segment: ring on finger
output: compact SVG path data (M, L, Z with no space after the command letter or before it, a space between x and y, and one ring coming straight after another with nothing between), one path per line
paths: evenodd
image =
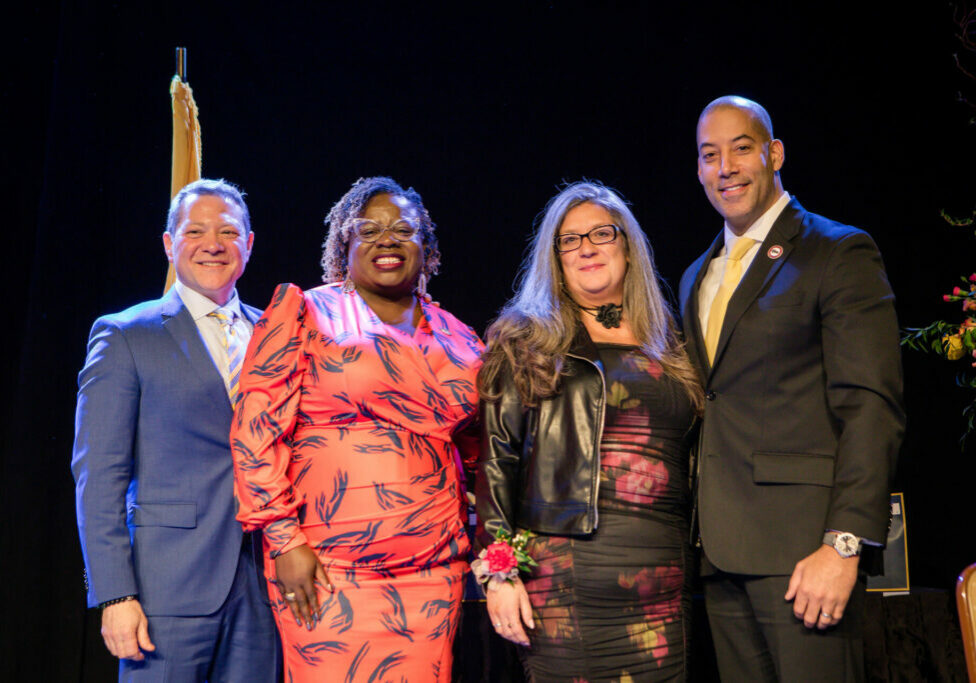
M293 602L296 601L297 597L295 592L290 591L283 594L284 599L289 602Z
M832 621L833 617L830 613L823 611L821 613L821 618L825 618Z

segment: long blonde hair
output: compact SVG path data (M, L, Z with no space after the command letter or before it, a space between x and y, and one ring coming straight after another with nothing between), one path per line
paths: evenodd
M605 208L625 237L628 266L624 280L623 307L625 316L644 353L660 363L664 372L682 385L697 411L703 408L703 394L699 378L688 358L677 332L674 316L662 293L649 242L624 200L611 189L594 182L583 181L570 184L549 201L520 272L515 294L486 332L487 349L478 379L479 392L487 400L496 400L498 375L507 369L511 372L522 403L528 407L536 406L540 400L557 394L564 363L579 324L579 312L563 286L561 265L554 247L554 241L566 213L578 205L589 202Z

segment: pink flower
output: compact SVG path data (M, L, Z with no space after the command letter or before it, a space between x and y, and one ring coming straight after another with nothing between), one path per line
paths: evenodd
M668 484L669 474L665 465L661 461L642 458L636 459L630 463L630 471L623 474L616 479L616 494L620 499L635 503L653 504Z
M971 281L976 282L976 272L975 272L971 274L968 279Z
M488 546L485 558L488 566L488 571L493 574L502 573L509 573L512 569L516 568L518 564L514 549L509 545L505 543L497 541Z
M629 456L626 452L608 449L601 452L601 465L604 467L620 467L626 465L630 466L630 460Z
M657 646L652 649L652 653L655 659L658 660L663 659L669 652L668 644L662 629L658 634Z
M951 295L943 295L943 300L946 302L950 302L953 300L952 299Z
M535 569L532 576L527 583L532 587L529 593L530 604L534 607L538 609L546 606L546 602L552 592L554 585L554 567L550 562L542 561Z
M631 575L621 573L618 577L618 584L624 589L635 589L640 597L640 601L644 603L643 608L646 617L651 620L670 618L679 611L681 596L680 591L683 580L683 574L679 568L667 566L659 566L651 568L643 568L635 574Z
M962 296L967 294L967 291L960 288L960 287L957 286L953 288L953 295L956 296Z

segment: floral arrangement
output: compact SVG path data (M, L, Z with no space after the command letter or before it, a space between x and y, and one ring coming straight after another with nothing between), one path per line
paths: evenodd
M963 322L937 321L923 328L910 328L904 331L901 344L918 351L937 353L950 361L971 361L971 368L976 368L976 272L965 278L961 278L964 284L953 288L952 292L943 296L944 302L962 302ZM976 53L976 10L969 10L964 3L953 3L953 20L957 27L956 36L964 52L953 54L957 70L965 77L968 87L976 80L976 73L970 64ZM965 448L967 438L976 425L976 393L963 411L965 426L960 442L961 447ZM972 228L976 223L976 207L968 217L956 218L943 210L940 215L950 226ZM976 371L966 367L957 377L956 381L959 386L976 392ZM976 112L976 104L960 90L957 101L968 107L971 112ZM969 125L976 125L976 115L969 118Z
M498 530L495 535L495 541L482 550L477 559L472 562L471 567L477 581L490 587L504 582L512 582L517 578L520 571L528 572L537 564L526 551L527 542L534 535L528 531L520 531L513 537L507 530Z
M908 328L902 338L902 344L914 350L937 353L950 361L966 360L971 361L971 367L976 369L976 272L963 279L964 287L955 286L951 293L943 296L945 302L961 302L964 318L961 323L937 321L923 328ZM965 447L965 441L976 425L976 396L964 409L963 414L966 424L960 443ZM957 385L976 391L976 372L965 370L957 378Z

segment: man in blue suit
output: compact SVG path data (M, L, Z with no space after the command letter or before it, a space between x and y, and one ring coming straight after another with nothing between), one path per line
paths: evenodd
M164 297L97 320L92 329L85 366L80 374L72 468L75 479L78 524L88 579L88 605L102 608L102 634L109 651L120 659L120 681L275 681L280 667L277 636L260 573L260 539L244 533L236 520L228 436L243 351L261 311L240 303L234 286L247 264L253 242L248 211L239 189L222 180L200 180L185 187L172 201L163 238L166 254L178 274L176 284Z

